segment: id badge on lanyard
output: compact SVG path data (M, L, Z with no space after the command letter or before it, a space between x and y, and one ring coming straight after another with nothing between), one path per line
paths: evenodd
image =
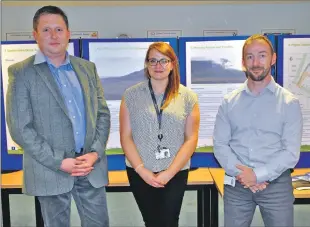
M163 138L163 133L162 135L161 129L162 115L163 109L161 109L159 110L156 100L155 96L151 83L150 79L148 84L149 86L149 87L155 110L156 110L157 118L159 126L158 136L158 145L156 150L155 151L155 158L158 160L168 158L170 158L170 152L169 148L165 147L162 147L160 144ZM161 107L162 107L165 101L167 94L168 89L166 89L163 99L161 103Z

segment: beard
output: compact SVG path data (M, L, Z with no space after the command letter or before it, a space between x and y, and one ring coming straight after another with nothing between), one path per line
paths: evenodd
M245 71L246 77L251 79L253 81L260 82L258 81L263 81L267 76L270 72L271 68L271 65L269 68L259 67L254 67L250 69L248 69ZM263 71L259 76L255 76L252 72L249 71L251 70L255 71L256 70L263 70Z

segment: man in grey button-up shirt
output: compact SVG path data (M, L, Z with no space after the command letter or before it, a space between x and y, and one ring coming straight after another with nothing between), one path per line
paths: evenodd
M293 216L293 205L294 199L290 173L290 169L294 167L299 159L302 131L302 118L299 100L291 93L277 84L271 74L271 67L276 61L276 56L269 40L261 35L254 35L246 40L243 49L243 64L248 80L238 89L227 95L219 109L216 119L214 133L214 154L226 173L225 178L224 201L225 227L250 227L256 206L259 206L266 226L285 226L290 227L294 225Z

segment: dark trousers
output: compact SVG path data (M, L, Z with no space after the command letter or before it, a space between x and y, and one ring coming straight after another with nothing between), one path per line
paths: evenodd
M141 213L146 227L178 227L179 216L186 187L187 183L188 175L188 170L183 170L176 174L168 183L164 188L155 188L151 186L144 182L142 178L135 172L133 168L126 168L131 189Z

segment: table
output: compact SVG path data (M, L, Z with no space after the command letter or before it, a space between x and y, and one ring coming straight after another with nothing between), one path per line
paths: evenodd
M217 226L218 214L218 199L213 200L218 193L213 181L213 179L208 168L198 168L189 172L187 190L197 190L197 226L202 227ZM23 171L19 171L15 172L2 174L1 183L3 222L4 227L11 227L9 195L12 194L22 194ZM130 192L130 189L126 171L109 171L109 184L106 188L106 192ZM36 226L40 227L44 226L39 203L36 197L35 202Z

